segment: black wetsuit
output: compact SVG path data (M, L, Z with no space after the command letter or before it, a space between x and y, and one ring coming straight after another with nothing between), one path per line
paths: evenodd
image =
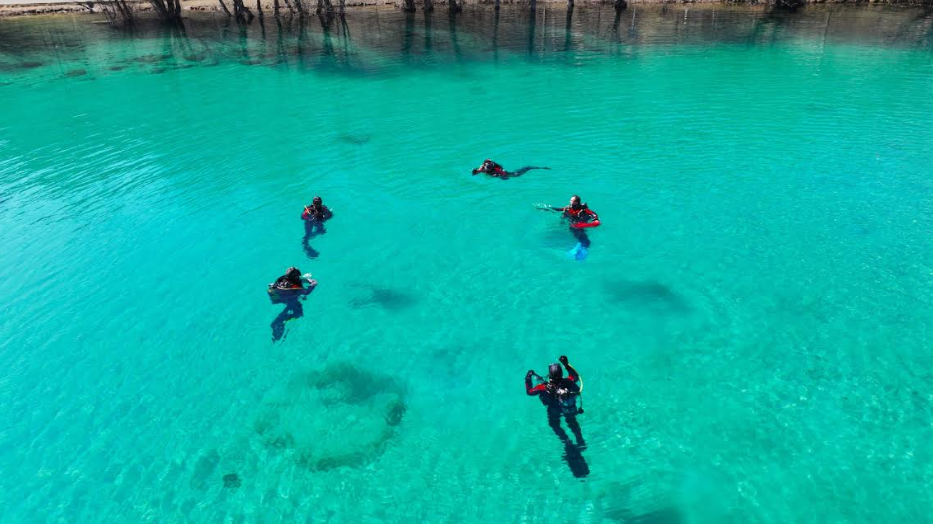
M585 223L594 220L598 220L598 216L589 209L586 203L582 203L578 207L566 206L560 210L564 218L567 218L571 225L570 230L575 239L580 243L583 248L589 248L591 244L590 240L585 229L581 228L573 227L574 224L581 223Z
M563 378L556 382L547 382L532 386L531 375L525 378L526 393L530 396L538 396L547 409L548 422L554 432L563 443L570 443L569 437L559 423L562 414L575 437L578 446L584 446L585 444L579 424L576 419L576 396L580 394L579 376L574 369L568 366L569 373L568 377Z
M283 338L285 334L285 323L303 316L303 306L300 302L313 291L315 285L304 286L305 281L300 277L290 279L287 275L278 278L274 283L269 285L269 295L273 304L284 304L285 308L274 319L271 324L273 341L277 341Z
M499 164L490 160L486 160L481 167L473 170L473 174L484 173L497 178L506 179L512 177L518 177L533 169L542 169L549 170L549 167L525 166L513 172L508 172Z
M309 243L312 238L326 233L324 222L332 217L333 213L324 204L320 208L316 208L312 205L308 205L302 213L302 219L304 220L305 232L302 242L302 249L309 258L313 259L318 257L319 253Z
M301 217L305 220L316 221L322 222L332 217L333 214L329 208L322 204L319 209L313 205L306 206Z
M578 411L576 405L576 398L581 391L579 376L571 366L565 365L569 373L567 377L554 382L547 382L532 386L532 374L527 375L525 381L526 393L531 396L537 396L546 407L547 411L548 424L564 445L564 453L563 457L575 477L580 478L586 477L590 471L582 453L586 445L582 435L582 431L576 417ZM560 424L561 415L565 419L576 440L575 445Z

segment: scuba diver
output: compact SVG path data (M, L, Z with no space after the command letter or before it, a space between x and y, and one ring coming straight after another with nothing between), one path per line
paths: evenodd
M300 270L295 267L289 267L283 276L279 277L275 282L269 285L267 291L273 304L284 304L285 308L271 323L273 342L280 340L285 336L285 322L303 317L303 307L301 302L316 287L317 283L309 274L302 275ZM309 284L306 288L305 283Z
M549 167L526 166L521 168L514 172L508 172L499 164L489 159L485 159L481 166L472 170L472 174L476 175L480 173L484 173L497 178L506 179L520 176L533 169L544 169L549 170Z
M582 202L579 196L573 195L570 200L569 205L562 207L543 205L538 208L542 210L560 212L563 218L569 222L571 233L577 241L577 245L568 254L577 260L583 260L587 255L591 243L585 230L588 228L597 227L601 224L598 215L588 207L588 204Z
M578 372L570 365L566 356L559 356L559 363L553 363L549 367L547 380L538 375L532 369L526 373L525 382L526 393L530 396L537 396L547 410L548 424L565 446L565 459L575 477L584 477L589 474L589 469L581 453L586 446L576 415L584 413L582 407L577 407L577 400L582 392L582 380ZM573 434L577 443L572 442L560 422L562 415ZM564 378L562 365L566 368L568 375ZM533 379L537 379L538 383L533 385Z
M319 252L312 248L309 243L310 239L322 234L326 233L324 222L332 217L333 213L328 207L324 205L320 196L315 196L311 204L304 207L301 217L304 221L305 229L305 233L302 242L302 248L308 257L313 259L319 257Z
M312 203L304 208L301 218L305 220L323 222L333 216L333 214L327 206L323 205L322 198L319 196L315 196L312 201Z

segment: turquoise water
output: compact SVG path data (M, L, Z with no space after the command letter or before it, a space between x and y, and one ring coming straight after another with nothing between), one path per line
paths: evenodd
M206 15L189 21L186 35L146 27L130 35L74 17L0 21L0 282L0 522L566 522L655 524L925 522L933 508L933 347L933 213L933 56L927 15L910 11L836 10L773 16L753 10L627 10L616 27L611 10L579 9L569 22L563 9L503 11L497 26L491 11L472 8L451 23L443 10L428 19L384 10L351 13L346 28L293 21L242 30ZM540 404L521 390L526 369L542 372L564 353L586 379L583 427L589 476L574 477ZM294 264L321 283L277 342L270 325L283 308L270 303L264 287ZM555 215L535 210L535 203L562 204L577 192L602 218L585 261L567 257L576 242ZM319 193L336 212L325 233L304 244L300 209ZM513 170L525 164L552 167L506 181L468 175L487 156Z

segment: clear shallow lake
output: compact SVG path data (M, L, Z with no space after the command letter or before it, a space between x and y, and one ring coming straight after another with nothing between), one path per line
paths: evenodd
M720 8L599 10L540 7L537 11L471 9L451 20L443 9L426 19L389 10L352 12L343 24L267 18L244 29L209 14L192 16L183 32L150 26L126 33L71 16L0 21L0 522L297 522L878 523L926 521L933 506L933 289L933 53L929 12L885 9L809 9L788 16ZM575 477L538 401L524 395L522 379L528 368L540 372L564 353L585 377L583 429L588 477ZM576 192L601 216L585 261L567 257L576 241L554 215L535 210L535 203L562 204ZM298 319L281 324L283 306L271 304L264 288L292 264L320 280ZM300 209L319 193L336 212L325 233L305 242ZM469 175L488 156L513 169L525 165L550 166L507 181Z

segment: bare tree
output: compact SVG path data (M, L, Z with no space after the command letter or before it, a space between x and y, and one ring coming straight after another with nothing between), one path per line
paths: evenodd
M181 7L180 0L148 0L162 21L177 21L181 20Z
M244 0L233 0L234 9L233 14L238 23L247 23L251 22L254 16L251 10L244 4ZM173 0L176 1L180 0Z
M317 14L325 13L330 16L333 12L333 6L330 0L317 0L316 11Z
M116 25L119 23L130 25L134 23L135 19L135 12L134 7L128 4L126 0L107 0L99 2L99 5L106 16L110 25Z

